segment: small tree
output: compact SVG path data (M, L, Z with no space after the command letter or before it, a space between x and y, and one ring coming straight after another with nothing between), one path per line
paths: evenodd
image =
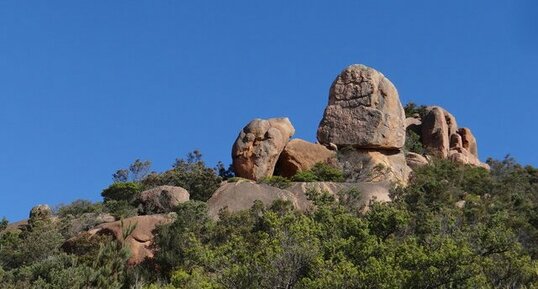
M143 161L137 158L129 167L128 169L120 169L116 171L113 175L113 179L115 183L132 182L139 182L147 176L150 172L151 165L151 161L147 160Z
M161 185L166 185L179 186L185 188L190 194L190 199L202 201L207 201L220 185L222 178L216 174L215 170L206 166L205 163L202 159L202 154L197 149L187 155L186 159L176 159L172 169L159 175L155 174L151 174L145 179L142 182L146 189Z

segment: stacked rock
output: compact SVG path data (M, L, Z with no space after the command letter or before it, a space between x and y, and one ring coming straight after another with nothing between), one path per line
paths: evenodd
M458 128L457 122L453 115L441 107L435 106L426 107L427 112L421 122L420 133L422 143L427 153L443 159L449 159L457 163L466 164L483 167L489 169L488 165L481 162L478 158L477 141L469 128Z
M481 163L478 158L476 140L469 129L458 127L455 117L443 108L436 106L427 107L423 116L417 115L407 119L396 88L383 74L372 68L358 64L346 67L336 78L330 87L328 103L317 131L318 143L314 144L300 139L290 140L295 131L288 118L255 119L242 129L233 146L232 152L233 166L238 177L254 180L259 180L274 174L290 177L301 171L311 169L316 163L323 162L342 169L348 182L383 182L402 185L407 184L411 169L428 164L431 156L451 160L455 162L489 168L486 164ZM410 129L417 133L425 150L426 155L403 151L406 138L406 129Z
M329 95L329 102L319 126L317 133L318 142L326 146L336 146L338 150L338 161L346 173L348 181L387 181L395 183L406 184L411 169L406 164L405 156L402 150L405 142L405 114L396 89L392 83L382 74L374 69L363 65L351 65L342 71L332 84Z

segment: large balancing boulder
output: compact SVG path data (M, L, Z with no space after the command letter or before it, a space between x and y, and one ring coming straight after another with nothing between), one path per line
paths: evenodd
M363 65L351 65L342 71L337 77L330 88L329 101L318 129L317 134L318 141L322 144L327 145L333 144L338 147L351 146L359 148L401 149L405 142L405 114L396 89L392 83L381 73L374 69Z

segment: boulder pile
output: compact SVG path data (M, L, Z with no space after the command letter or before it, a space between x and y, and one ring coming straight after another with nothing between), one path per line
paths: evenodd
M390 80L377 70L364 65L356 64L347 67L337 76L330 87L328 103L317 130L317 144L298 139L289 140L296 131L288 118L256 119L247 124L240 132L233 146L232 158L236 176L256 181L275 175L287 177L291 177L301 171L309 170L317 163L322 162L343 170L347 182L386 182L397 185L406 185L412 169L428 164L432 157L449 159L455 162L488 168L478 158L476 139L468 128L459 128L454 116L444 109L437 106L426 107L425 114L406 118L397 90ZM412 130L418 135L425 151L421 153L405 152L406 130Z
M468 164L489 169L488 165L480 161L478 157L478 151L476 139L469 128L459 128L456 120L454 116L444 109L438 106L430 106L425 108L425 112L423 116L417 115L406 120L408 125L407 129L417 133L420 137L420 141L425 150L424 154L444 159L449 159L455 162L463 164ZM407 156L409 165L416 162L417 156L409 154Z

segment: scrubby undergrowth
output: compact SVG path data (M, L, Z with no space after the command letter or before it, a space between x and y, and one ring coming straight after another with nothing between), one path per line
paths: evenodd
M215 170L205 167L200 156L194 157L176 163L172 171L133 177L120 173L121 179L103 192L104 203L94 204L81 201L58 208L57 219L34 220L21 231L2 231L0 239L0 288L350 288L538 288L538 169L528 166L521 166L510 158L500 161L488 160L492 172L479 168L456 165L447 161L437 161L416 171L408 187L392 191L393 203L373 203L367 213L359 213L355 206L359 191L341 192L340 203L324 192L309 192L316 208L306 213L296 212L288 202L278 201L267 207L258 202L249 210L236 213L221 212L219 221L208 219L205 201L222 179ZM80 244L83 254L67 253L60 246L75 233L72 223L81 217L110 210L110 202L122 202L136 213L135 195L139 190L161 184L176 184L192 190L194 199L176 208L177 219L173 223L157 228L155 241L156 255L154 260L137 266L126 266L129 251L119 243L103 237L87 244Z

